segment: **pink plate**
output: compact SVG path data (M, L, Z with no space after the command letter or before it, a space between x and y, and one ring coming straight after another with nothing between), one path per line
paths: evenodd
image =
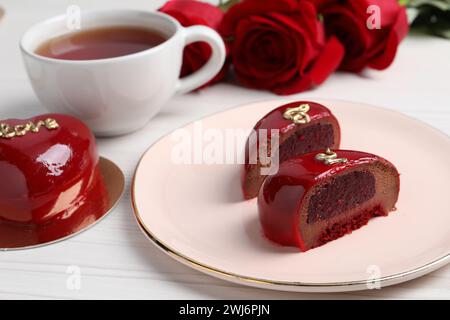
M280 247L262 237L257 214L256 200L243 201L240 189L240 164L224 157L225 164L210 163L215 160L220 162L221 156L206 157L222 139L224 145L233 140L228 137L236 129L251 129L257 120L276 107L287 102L278 100L251 104L211 116L189 125L159 140L143 156L136 170L133 188L133 203L137 219L143 231L162 250L177 260L195 269L220 278L245 285L271 289L308 292L330 292L360 290L399 283L421 276L446 264L450 259L450 198L448 194L450 177L449 163L450 155L450 139L442 133L418 121L392 111L356 103L330 100L318 100L331 109L339 120L342 128L342 148L367 151L385 157L394 163L401 174L401 189L396 211L389 216L371 220L368 225L342 238L302 254L295 248ZM190 149L192 164L180 164L181 160Z

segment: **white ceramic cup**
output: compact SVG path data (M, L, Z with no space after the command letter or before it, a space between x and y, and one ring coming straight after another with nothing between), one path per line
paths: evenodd
M109 10L80 13L80 21L81 31L96 27L117 26L136 26L149 28L165 35L167 40L155 47L136 53L112 58L93 60L64 60L44 57L35 53L36 49L47 40L60 35L80 30L70 31L67 22L68 16L62 15L49 19L30 28L23 36L20 43L25 65L34 91L41 102L49 111L73 115L84 121L99 136L112 136L132 132L144 126L174 94L186 93L204 84L215 76L222 68L225 58L225 47L221 38L213 29L203 26L182 27L174 18L162 13L132 10ZM179 79L183 50L186 45L198 41L203 41L209 44L212 50L211 58L201 69L189 76Z

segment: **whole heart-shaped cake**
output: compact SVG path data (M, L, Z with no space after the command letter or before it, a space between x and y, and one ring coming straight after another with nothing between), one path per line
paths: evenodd
M0 121L0 174L2 186L0 190L0 222L23 226L44 227L56 221L62 221L79 220L83 218L74 216L84 214L85 210L78 210L83 206L92 190L98 183L100 176L98 164L99 160L94 136L88 127L78 119L70 116L58 114L46 114L25 120L19 119L9 119Z

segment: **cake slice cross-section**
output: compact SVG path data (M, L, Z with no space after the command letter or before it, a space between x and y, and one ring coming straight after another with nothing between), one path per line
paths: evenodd
M265 167L269 167L272 163L262 161L261 146L265 144L269 158L277 157L278 162L280 163L292 157L315 151L322 150L326 148L338 148L340 143L340 129L338 121L329 109L321 104L309 101L297 101L280 106L270 112L257 122L252 131L257 138L255 139L248 138L245 150L245 163L243 167L241 182L244 198L249 199L256 197L263 182L267 175L261 173L261 168ZM271 150L271 130L278 130L278 148L275 150ZM264 131L267 132L267 138L260 133Z
M398 171L393 164L381 157L366 152L343 150L333 150L328 149L321 152L314 152L292 158L280 164L279 171L274 175L268 176L261 188L258 198L258 207L261 224L265 236L272 241L285 246L296 246L302 251L306 251L341 237L367 224L370 219L377 216L386 216L389 212L394 210L399 194L400 183Z

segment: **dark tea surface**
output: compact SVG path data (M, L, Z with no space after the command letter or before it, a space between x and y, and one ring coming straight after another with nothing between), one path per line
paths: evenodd
M35 52L39 55L52 58L68 60L90 60L111 58L135 53L157 46L167 39L156 31L140 27L122 26L115 26L83 30L53 38L40 45Z

